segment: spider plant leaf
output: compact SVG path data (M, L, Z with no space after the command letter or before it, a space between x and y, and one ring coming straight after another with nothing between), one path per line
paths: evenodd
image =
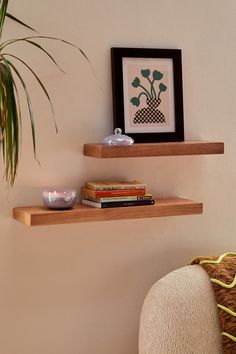
M7 110L6 97L5 78L4 64L1 61L0 66L0 119L1 135L1 139L0 143L2 143L3 151L2 149L3 159L5 162L5 148L4 144L5 126L5 122L7 118Z
M18 163L19 151L19 125L20 127L19 120L20 122L19 112L17 106L17 98L15 94L14 84L14 80L11 72L10 67L8 68L9 74L9 80L8 82L10 94L9 99L9 105L13 106L12 107L12 124L14 129L13 130L13 136L15 147L14 145L15 155L15 161L16 167Z
M23 40L28 43L29 43L34 46L35 46L44 52L52 61L58 68L61 72L65 73L65 72L58 64L51 54L42 47L42 46L35 42L30 40Z
M2 138L3 129L4 115L4 91L5 89L3 81L4 81L3 76L3 67L2 69L3 64L1 62L0 65L0 120L1 138ZM3 139L0 139L0 143L1 141Z
M4 145L4 153L5 173L5 177L7 182L12 186L15 180L18 163L19 149L19 120L16 102L13 82L14 80L9 66L7 63L3 63L2 68L2 76L3 80L2 83L5 88L6 100L5 102L7 115L6 113L4 124L4 139L3 137Z
M18 19L14 16L7 12L6 11L6 16L12 20L18 23L31 30L38 33L38 31L33 28L25 23Z
M44 36L39 35L37 36L32 36L26 37L10 40L5 41L0 44L0 52L1 52L3 48L7 47L7 46L19 41L35 39L46 39L58 41L66 44L73 47L79 51L89 64L95 78L96 78L96 74L92 64L89 59L85 53L81 48L70 42L63 39L57 38L58 37Z
M28 68L28 69L33 75L39 84L47 98L50 105L53 116L54 124L56 132L58 133L58 129L55 118L55 114L51 100L51 99L44 85L37 75L31 68L27 63L18 57L12 54L6 53L2 53L2 55L3 57L8 56L12 57L19 61Z
M31 123L31 127L32 139L34 155L36 160L39 160L37 159L36 150L36 146L35 127L34 118L33 114L31 101L29 93L26 85L20 74L16 68L11 62L4 58L3 60L11 67L19 79L21 83L24 90L26 96L27 104L28 109Z
M87 56L81 48L70 42L66 40L60 38L48 36L43 36L39 35L39 36L32 37L32 39L35 38L47 39L52 40L59 41L73 47L78 50L87 61L87 62L91 63L90 62Z
M10 170L10 174L9 178L12 185L15 179L18 164L19 152L19 119L14 88L13 84L14 80L9 66L6 66L7 74L7 83L6 81L7 89L8 106L10 109L10 118L8 122L8 128L11 142L10 149L11 147L10 153L12 157L11 161Z
M13 44L17 42L26 42L38 48L44 52L53 62L58 68L61 72L65 73L65 72L58 64L51 54L46 50L41 45L36 42L26 38L18 38L13 40L7 41L6 45L2 46L0 44L0 51L8 45Z
M8 4L8 0L3 0L1 1L0 10L0 39L2 35L2 33L3 27L6 15Z
M13 130L13 126L12 128L13 120L13 112L11 104L11 100L10 95L11 95L9 87L7 87L7 95L8 95L7 99L8 111L8 115L5 126L5 131L6 151L7 160L6 167L6 176L7 182L9 179L11 175L14 180L13 174L14 176L14 151Z
M37 36L33 36L25 37L17 39L4 41L0 46L0 50L1 50L7 46L20 40L24 40L39 39L47 39L52 40L59 41L73 47L78 50L87 61L87 62L91 64L87 56L81 48L70 42L63 39L57 38L58 37L44 36L39 35Z
M13 80L13 84L16 98L17 103L17 107L19 119L20 127L22 123L22 121L21 117L22 117L21 113L21 109L19 95L16 83L15 84L15 80L13 76L12 75Z

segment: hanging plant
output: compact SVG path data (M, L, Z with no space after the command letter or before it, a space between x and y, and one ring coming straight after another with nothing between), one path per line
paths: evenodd
M13 39L1 42L4 25L6 17L31 30L38 32L26 24L7 12L8 4L9 0L0 0L0 147L2 155L4 167L4 174L7 184L13 186L16 177L19 159L19 152L21 140L21 104L18 93L19 84L21 85L25 94L30 121L32 136L33 149L35 158L37 161L34 116L32 108L30 95L25 82L20 72L16 63L19 63L29 70L38 83L50 105L54 121L56 132L58 131L55 120L53 106L48 91L38 76L30 66L23 60L9 51L10 47L17 42L22 42L37 48L45 55L63 72L51 54L46 50L36 40L47 40L60 41L77 49L88 62L90 62L83 51L75 45L63 39L53 37L37 35L21 38Z

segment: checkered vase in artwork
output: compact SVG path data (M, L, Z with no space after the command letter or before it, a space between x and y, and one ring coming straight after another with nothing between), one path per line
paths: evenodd
M133 122L136 124L149 123L165 123L165 117L163 113L157 109L161 102L161 98L156 99L153 99L147 98L146 102L148 107L143 108L137 111L134 118Z

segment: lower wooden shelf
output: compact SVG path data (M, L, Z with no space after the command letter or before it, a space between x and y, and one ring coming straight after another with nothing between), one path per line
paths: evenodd
M181 198L163 198L156 201L155 205L145 206L138 206L100 209L80 204L76 205L73 209L60 211L54 210L49 210L42 206L20 207L13 208L13 218L21 223L32 226L74 223L83 222L104 221L113 220L160 217L169 216L187 215L202 214L203 210L203 203Z

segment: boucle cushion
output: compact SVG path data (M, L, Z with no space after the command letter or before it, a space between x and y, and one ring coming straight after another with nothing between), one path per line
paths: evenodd
M139 344L139 354L222 354L222 348L221 337L217 313L217 309L213 291L209 278L205 271L198 265L192 265L181 268L170 273L155 283L150 290L144 302L140 321Z

